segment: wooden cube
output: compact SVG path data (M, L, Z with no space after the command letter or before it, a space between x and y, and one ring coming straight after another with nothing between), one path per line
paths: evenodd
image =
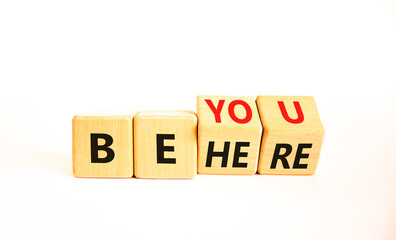
M185 111L145 111L137 114L134 119L134 156L135 176L138 178L193 178L197 172L197 118L195 112Z
M132 124L133 114L127 113L95 113L79 115L74 117L72 122L73 128L73 172L76 177L90 177L113 178L131 178L133 174L133 135Z
M257 170L257 165L262 129L256 104L253 97L231 96L198 96L197 102L198 128L198 174L231 174L248 175L255 174Z
M321 148L324 136L324 129L313 97L289 96L258 96L256 100L264 130L261 146L258 171L261 174L310 175L314 174L318 163Z

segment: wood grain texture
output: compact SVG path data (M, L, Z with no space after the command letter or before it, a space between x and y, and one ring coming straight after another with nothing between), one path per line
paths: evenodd
M303 96L258 96L256 100L261 120L264 130L261 146L258 169L259 174L311 175L314 174L318 163L321 148L324 136L324 129L313 97ZM286 114L282 114L281 107L283 102L284 109ZM298 114L298 108L301 109L302 114ZM298 102L297 107L294 102ZM297 150L300 145L300 151ZM290 151L288 155L288 147ZM291 146L290 149L287 145Z
M72 121L73 129L73 170L74 176L79 177L117 178L131 178L133 174L133 132L132 125L133 113L104 112L100 113L90 113L75 116ZM93 163L91 153L91 134L107 134L112 137L113 143L109 146L114 152L114 159L107 163ZM105 158L107 155L106 151L98 150L98 158ZM97 139L97 144L101 145L105 144L105 139Z
M193 178L197 172L197 118L195 113L190 111L145 111L137 114L134 119L134 156L135 176L138 178ZM158 144L158 137L166 135L172 135L174 139L160 138L160 144ZM174 163L164 163L170 159L174 159ZM159 146L163 145L163 149Z
M225 174L250 175L256 173L262 129L256 104L253 97L245 96L198 96L197 100L198 130L198 174ZM224 152L227 142L229 145L228 158L224 158L226 162L223 161L223 157L215 156L210 157L210 152ZM249 121L245 123L241 123L234 121L247 119L248 111L241 103L241 101L245 102L251 110L251 117ZM217 120L213 110L209 105L208 101L212 102L213 106L218 114ZM236 150L242 154L236 159L239 164L234 164ZM248 143L249 145L240 146L236 149L237 143ZM230 115L230 103L231 105L231 110L234 114L233 119ZM208 165L208 152L209 154L209 160L212 163ZM242 155L246 152L247 156Z

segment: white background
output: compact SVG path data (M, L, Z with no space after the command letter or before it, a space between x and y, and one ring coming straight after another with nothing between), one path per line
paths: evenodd
M396 239L396 160L395 155L396 83L396 2L383 0L281 1L125 1L5 1L0 3L0 239L344 239ZM315 176L219 176L199 175L193 180L81 179L72 177L71 120L74 115L91 110L195 110L196 96L205 94L228 95L311 95L315 97L326 133L318 168Z

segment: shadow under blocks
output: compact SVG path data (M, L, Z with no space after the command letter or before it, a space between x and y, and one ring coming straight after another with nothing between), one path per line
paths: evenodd
M321 122L314 98L309 96L259 96L255 99L251 96L223 96L205 95L197 97L197 112L185 111L98 112L77 115L73 119L73 174L77 177L108 178L130 178L134 176L138 178L165 179L179 178L184 179L192 178L197 174L232 175L252 175L257 173L267 175L311 175L315 173L325 132Z

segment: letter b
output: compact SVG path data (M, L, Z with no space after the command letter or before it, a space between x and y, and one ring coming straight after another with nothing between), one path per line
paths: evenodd
M114 151L110 148L109 148L112 144L113 143L113 139L110 135L101 133L91 133L91 163L106 163L110 162L114 159L115 155ZM99 150L105 151L107 155L103 158L99 158L98 153ZM102 145L98 145L98 139L102 139L106 142Z

